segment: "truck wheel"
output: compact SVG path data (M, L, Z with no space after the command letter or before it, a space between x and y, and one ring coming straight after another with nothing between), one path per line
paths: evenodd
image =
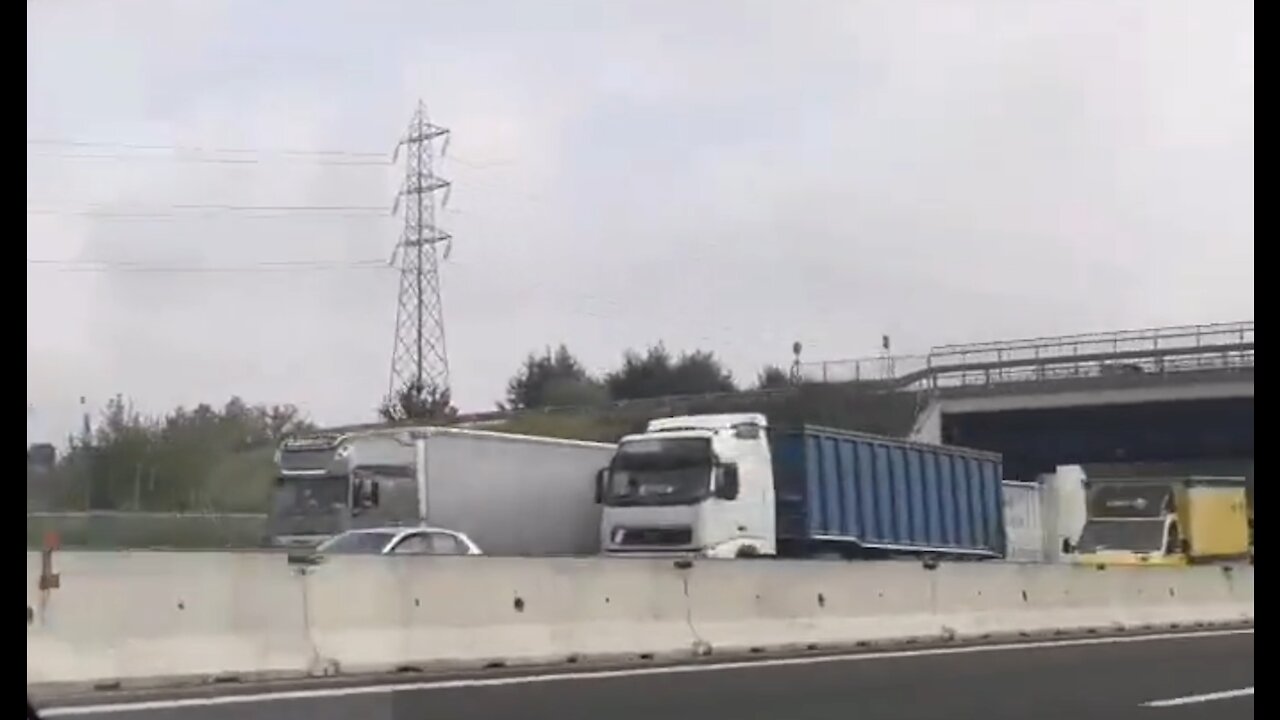
M752 558L759 557L760 554L757 548L753 546L741 546L735 554L735 558Z

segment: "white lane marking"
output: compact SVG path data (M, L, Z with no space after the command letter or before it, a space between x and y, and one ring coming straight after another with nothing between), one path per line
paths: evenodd
M1254 696L1254 687L1250 687L1234 690L1216 692L1175 698L1163 700L1146 702L1142 706L1149 707L1171 707L1199 703L1250 696Z
M341 697L402 692L494 687L529 684L722 671L760 667L798 666L861 661L1097 645L1174 640L1253 634L1253 628L1243 629L1079 639L877 652L809 657L797 657L699 664L558 673L502 677L428 681L409 683L320 688L206 697L37 708L42 718L64 717L149 711Z

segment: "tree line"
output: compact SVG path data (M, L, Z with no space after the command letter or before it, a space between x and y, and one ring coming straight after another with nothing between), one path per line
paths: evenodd
M261 510L265 492L263 469L268 471L265 483L269 483L269 459L280 439L313 427L294 405L251 405L234 396L219 408L204 403L192 408L179 407L161 416L145 416L121 395L109 399L96 421L71 438L52 468L33 468L32 457L28 454L28 506L64 509L122 510L139 511Z
M109 400L94 423L72 438L51 469L33 467L33 453L28 454L28 507L72 509L159 511L263 511L270 488L274 448L287 436L314 427L294 405L252 405L234 396L220 407L204 404L151 417L138 412L127 399L118 396ZM617 367L598 374L589 372L565 344L528 354L507 382L505 399L498 408L513 411L560 407L597 407L618 401L674 396L734 393L741 389L777 388L788 385L788 373L775 366L764 367L751 384L741 388L725 365L711 352L701 350L673 353L660 342L642 351L628 350ZM377 413L386 422L450 422L459 415L447 391L411 383L383 401Z
M676 396L733 393L745 389L775 389L789 386L789 374L777 365L767 365L760 370L752 384L744 388L738 385L731 372L713 352L702 350L672 353L660 341L643 351L626 350L619 366L600 374L591 374L565 344L538 352L530 352L507 383L505 401L498 404L498 410L524 410L559 407L598 407L612 402ZM459 416L447 390L411 382L386 399L379 408L379 416L386 422L424 421L448 422Z
M506 401L499 407L514 410L554 407L594 406L611 402L675 396L732 393L741 390L732 374L712 352L700 350L673 354L661 342L642 352L631 350L626 352L619 367L599 375L590 374L565 344L539 353L530 353L507 384ZM750 389L768 389L784 387L789 383L788 374L777 366L766 366L759 373Z

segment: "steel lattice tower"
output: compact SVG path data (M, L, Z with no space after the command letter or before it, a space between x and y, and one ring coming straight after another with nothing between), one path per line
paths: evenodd
M390 377L390 397L409 387L419 391L448 392L449 374L439 276L440 255L437 249L443 244L443 258L448 257L452 237L436 227L437 197L443 192L443 203L447 201L450 183L435 174L437 143L441 160L447 148L449 130L429 122L424 102L419 101L416 111L396 152L405 149L405 177L394 208L403 210L404 223L403 234L397 246L400 271L400 279L395 336Z

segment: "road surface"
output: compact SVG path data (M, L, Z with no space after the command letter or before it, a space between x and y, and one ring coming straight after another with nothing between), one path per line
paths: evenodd
M309 684L263 688L223 687L166 695L99 696L43 711L45 717L77 717L104 720L441 720L453 719L550 720L901 720L1129 720L1133 718L1180 720L1251 720L1253 716L1253 635L1251 629L1196 634L1067 640L1016 645L937 648L838 656L811 656L735 662L715 661L693 665L596 670L584 667L558 674L536 674L512 670L480 677Z

